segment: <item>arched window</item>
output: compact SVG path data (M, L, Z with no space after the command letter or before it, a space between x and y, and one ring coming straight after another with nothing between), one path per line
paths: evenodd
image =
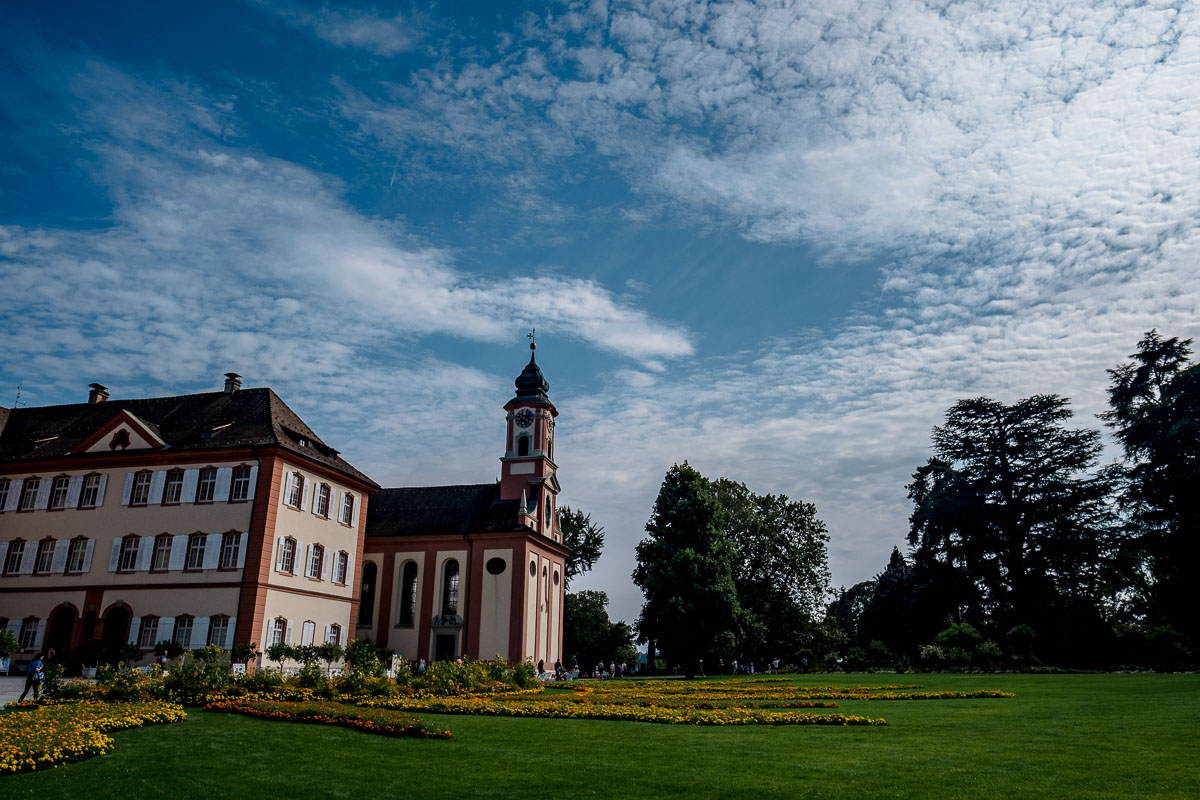
M517 444L517 456L528 456L530 453L530 437L527 435L522 435L518 437Z
M373 562L367 562L363 564L358 625L369 626L373 624L373 615L374 601L377 573L377 565Z
M451 559L446 562L444 568L442 602L442 615L447 616L458 615L459 585L459 566L457 560Z
M416 611L417 595L417 566L415 562L409 561L404 564L402 572L399 615L398 616L398 625L409 626L414 624Z

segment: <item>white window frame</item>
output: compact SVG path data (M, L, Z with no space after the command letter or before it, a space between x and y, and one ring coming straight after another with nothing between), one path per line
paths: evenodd
M270 646L283 643L287 625L287 620L283 618L275 618L272 622L272 626L270 637Z
M30 617L22 620L18 638L21 650L33 650L37 644L37 636L40 620L34 617Z
M182 615L176 617L172 635L172 640L188 650L193 649L192 637L194 629L194 617L190 615ZM186 641L182 636L186 631Z
M7 478L0 478L0 511L2 511L6 505L11 488L11 480Z
M20 511L33 510L36 506L37 496L40 486L41 478L37 477L31 477L24 480L18 503L17 510Z
M341 627L339 623L334 623L327 627L325 643L340 644L341 632Z
M94 508L98 505L101 474L94 473L84 476L82 488L80 494L79 508Z
M285 499L285 504L294 508L300 508L302 501L304 484L305 482L302 474L298 472L291 473L292 479L290 491Z
M229 501L244 501L249 498L250 480L252 469L248 466L243 465L233 469Z
M333 583L340 585L345 585L347 578L346 574L348 565L348 554L344 551L339 551L335 557L333 573Z
M347 492L343 494L338 521L343 524L348 525L352 524L355 496L351 493Z
M144 506L148 504L153 473L149 471L138 471L134 476L129 501L129 506Z
M34 573L39 574L49 574L52 570L53 558L57 541L53 539L43 539L38 542L38 550L35 558Z
M156 616L150 615L141 618L140 622L141 626L139 630L139 648L143 650L151 650L158 644L157 640L160 618Z
M200 533L195 533L188 536L185 566L185 570L189 570L193 571L203 569L204 558L207 535ZM200 546L195 546L198 541Z
M23 560L25 546L29 543L24 540L13 540L9 545L3 566L3 574L16 574L20 572L21 564Z
M166 474L164 483L162 505L177 505L182 503L182 491L185 472L182 470L170 470Z
M328 484L321 483L317 486L313 512L317 516L328 518L331 490Z
M67 508L67 499L69 494L70 480L70 476L57 476L53 480L50 497L49 508L57 510Z
M229 635L229 625L230 617L223 615L219 615L210 618L208 637L208 643L216 646L222 649L229 649L227 640ZM217 631L220 631L220 641L216 635Z
M130 572L135 571L140 548L140 537L133 535L129 535L122 538L119 552L117 572Z
M228 532L223 535L219 564L219 568L224 569L236 569L240 555L241 535L239 532Z
M164 534L154 538L151 566L150 569L154 571L168 571L170 568L170 563L173 540L172 536L168 534Z
M324 555L324 547L319 544L311 544L305 571L305 577L320 580L323 563Z
M197 484L195 503L210 503L214 501L217 479L217 469L214 467L207 467L199 470Z
M65 573L82 573L86 558L88 540L85 538L78 537L71 540L69 544Z

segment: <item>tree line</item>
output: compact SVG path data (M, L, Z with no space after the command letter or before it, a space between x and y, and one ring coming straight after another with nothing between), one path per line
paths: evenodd
M1127 362L1109 371L1108 408L1101 416L1123 450L1119 462L1101 465L1101 431L1073 426L1069 400L1057 395L1036 395L1007 405L987 397L960 400L947 411L945 422L932 430L933 456L914 472L907 490L913 505L905 554L895 548L886 567L873 579L842 590L827 611L842 636L846 659L862 667L924 662L930 665L1050 664L1065 667L1180 666L1194 662L1200 642L1200 617L1191 580L1198 566L1200 523L1200 365L1190 363L1190 340L1163 337L1150 330Z

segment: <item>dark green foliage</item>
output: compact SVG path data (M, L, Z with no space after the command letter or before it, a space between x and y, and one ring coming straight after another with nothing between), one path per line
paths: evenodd
M384 674L386 660L394 654L394 650L378 647L365 639L357 639L349 642L343 651L349 671L369 677L379 677Z
M256 658L259 654L257 647L257 643L253 642L247 643L243 642L241 643L235 643L230 650L230 657L231 663L237 663L244 664Z
M1062 643L1064 653L1081 657L1097 646L1092 623L1105 596L1119 542L1109 503L1111 481L1086 473L1095 465L1100 448L1098 431L1068 429L1071 412L1065 398L1040 394L1008 406L985 397L959 401L947 413L946 423L933 430L935 457L917 471L908 489L914 504L909 540L914 549L914 641L927 641L931 633L954 621L990 622L1003 630L1020 623L1055 627L1055 636L1038 637L1042 643Z
M1130 362L1108 372L1113 381L1109 388L1110 410L1102 416L1113 429L1124 450L1122 505L1128 514L1132 536L1123 562L1134 615L1145 618L1152 626L1170 625L1195 647L1200 647L1200 616L1195 613L1194 577L1200 562L1200 429L1200 367L1189 363L1191 340L1163 339L1152 329L1140 342Z
M174 659L183 655L186 650L180 643L172 640L164 640L159 642L155 645L154 652L156 656L165 656L169 659Z
M563 543L570 551L564 570L564 587L569 591L570 583L573 578L590 571L601 555L604 542L604 529L592 522L589 514L563 506L559 512L559 525L563 535Z
M686 463L672 467L666 474L646 530L649 536L637 545L637 565L632 578L646 596L637 628L640 635L653 641L666 659L683 665L692 676L700 659L709 654L735 652L742 633L742 614L732 573L735 556L732 542L724 535L722 511L709 482Z
M607 612L608 598L603 591L585 590L575 593L567 593L564 609L564 638L563 653L568 659L572 656L577 657L582 670L586 673L598 662L631 661L636 660L637 654L633 642L633 630L624 622L611 623Z

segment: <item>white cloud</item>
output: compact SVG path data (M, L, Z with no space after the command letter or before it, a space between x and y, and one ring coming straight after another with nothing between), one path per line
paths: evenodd
M388 17L375 11L355 10L345 11L323 6L314 12L292 4L272 3L260 0L260 5L265 5L290 25L309 30L318 37L338 47L363 49L380 56L391 56L414 49L423 33L414 20L401 14Z

